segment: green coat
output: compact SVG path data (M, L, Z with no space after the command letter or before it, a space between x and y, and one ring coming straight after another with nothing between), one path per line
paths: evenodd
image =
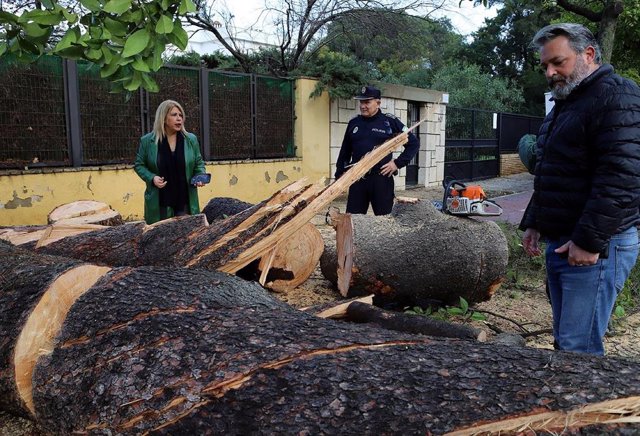
M144 219L147 224L151 224L160 220L159 190L153 183L154 176L158 175L157 159L158 147L155 141L155 137L153 133L149 133L141 137L134 166L134 170L138 175L146 184L146 188L144 196ZM189 199L188 212L192 215L200 213L200 211L197 188L190 183L191 178L195 175L205 173L205 166L200 151L198 140L194 134L188 133L185 136L184 145L187 183ZM173 216L172 208L168 208L168 216Z

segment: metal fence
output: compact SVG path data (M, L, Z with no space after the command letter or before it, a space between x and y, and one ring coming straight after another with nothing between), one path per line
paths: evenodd
M494 124L494 112L450 107L447 110L446 125L445 158L444 179L450 178L458 180L473 180L493 177L499 174L499 147Z
M185 108L186 129L198 136L205 160L248 159L292 157L296 154L293 139L294 111L294 83L290 80L247 74L226 72L192 67L167 66L152 75L161 88L157 94L141 90L127 94L110 92L110 83L100 77L98 68L92 64L65 60L52 56L45 56L32 63L21 63L5 55L0 62L0 128L4 133L0 153L0 168L13 168L55 166L77 166L133 162L140 136L152 129L157 104L167 99L177 100Z
M544 118L504 113L496 113L483 110L447 107L445 153L445 179L451 178L462 181L483 179L498 176L500 172L500 155L513 153L517 152L517 145L519 140L523 135L531 133L536 134Z

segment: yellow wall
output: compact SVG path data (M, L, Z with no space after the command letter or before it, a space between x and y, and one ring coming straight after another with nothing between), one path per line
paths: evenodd
M78 200L94 200L107 203L127 220L142 220L144 184L137 176L130 165L79 168L57 168L19 171L15 170L0 172L0 226L10 226L46 224L48 213L59 205ZM232 197L254 203L265 199L275 192L304 176L312 183L329 176L330 149L329 112L329 97L324 95L311 101L308 97L316 83L312 79L301 79L296 82L296 108L295 141L298 157L289 159L209 162L206 170L212 174L212 183L200 189L199 194L201 209L212 197Z

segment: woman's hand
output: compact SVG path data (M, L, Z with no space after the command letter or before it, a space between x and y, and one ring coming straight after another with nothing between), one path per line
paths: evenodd
M195 183L195 186L199 188L200 187L204 186L204 183L199 181Z
M165 187L167 182L165 181L163 177L158 176L154 176L153 180L153 184L158 188L160 188L160 189Z

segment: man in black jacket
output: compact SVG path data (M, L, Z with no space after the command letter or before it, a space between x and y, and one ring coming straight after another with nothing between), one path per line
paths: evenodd
M638 233L640 197L640 90L636 84L615 74L611 65L601 65L601 51L591 32L581 25L566 23L546 26L535 35L532 45L540 51L540 60L556 104L541 126L537 140L534 192L519 227L524 230L523 247L528 254L533 256L541 254L538 243L541 236L547 241L546 262L549 290L553 314L553 329L556 348L565 350L604 355L603 339L616 299L638 257Z
M360 94L353 98L359 101L360 114L349 121L343 140L336 164L336 180L348 169L376 147L405 130L404 124L394 115L382 113L380 109L381 99L381 91L371 86L363 86ZM394 182L393 177L399 169L407 165L419 150L419 141L413 134L409 133L408 142L399 157L393 160L391 154L385 157L364 176L350 187L348 196L346 212L350 213L363 214L367 212L370 202L375 215L382 215L389 214L392 210L394 195Z

